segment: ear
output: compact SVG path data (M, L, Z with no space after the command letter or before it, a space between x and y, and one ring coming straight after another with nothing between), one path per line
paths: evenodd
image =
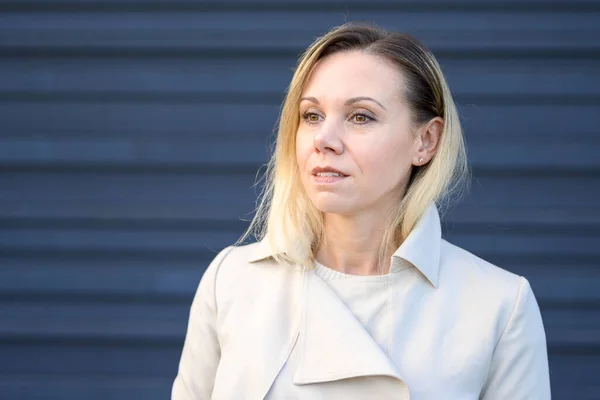
M412 164L416 166L422 166L428 163L434 156L438 148L444 128L444 120L440 117L436 117L418 129L416 140L417 149L413 157Z

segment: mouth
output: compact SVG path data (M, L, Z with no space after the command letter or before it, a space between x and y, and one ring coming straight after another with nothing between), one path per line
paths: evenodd
M341 171L331 167L327 166L323 167L316 167L312 169L311 174L314 176L334 176L345 177L349 175L347 175Z
M339 182L343 180L349 176L343 173L343 172L333 168L329 167L317 167L312 170L311 173L313 179L316 183L325 184L330 184Z
M320 172L312 175L319 177L344 177L347 175L340 174L342 173L332 172Z

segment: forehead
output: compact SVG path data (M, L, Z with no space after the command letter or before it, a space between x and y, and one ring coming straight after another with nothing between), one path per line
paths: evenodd
M303 96L313 96L320 99L348 98L358 96L368 96L389 101L399 98L399 92L403 78L401 72L390 63L379 56L362 51L348 51L335 53L319 60L313 69L303 92Z

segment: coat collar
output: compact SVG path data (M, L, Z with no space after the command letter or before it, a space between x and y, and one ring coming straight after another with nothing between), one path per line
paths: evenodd
M438 287L439 281L439 273L441 240L441 224L439 214L436 206L432 204L428 208L424 214L419 220L408 236L392 256L391 272L401 268L402 260L408 261L424 275L434 287Z
M273 253L266 238L265 238L256 243L252 251L248 260L251 263L257 262L268 258L273 256Z
M436 205L432 204L427 209L408 236L392 256L391 268L391 272L401 269L403 269L402 262L408 261L423 274L434 287L438 287L439 281L440 248L441 246L441 224L439 215ZM257 243L248 261L255 262L274 256L266 239L264 239Z
M408 389L396 367L366 330L337 296L312 270L305 274L302 314L300 326L300 333L297 344L297 362L293 379L294 384L301 385L327 382L356 377L369 376L388 376L398 379L400 387L408 394Z

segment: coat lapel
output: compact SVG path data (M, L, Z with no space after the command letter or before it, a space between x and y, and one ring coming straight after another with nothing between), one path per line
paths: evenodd
M314 272L310 271L305 274L304 299L303 313L300 326L300 334L298 340L298 358L293 380L298 385L318 383L364 376L388 376L403 381L394 365L375 341L338 297Z

